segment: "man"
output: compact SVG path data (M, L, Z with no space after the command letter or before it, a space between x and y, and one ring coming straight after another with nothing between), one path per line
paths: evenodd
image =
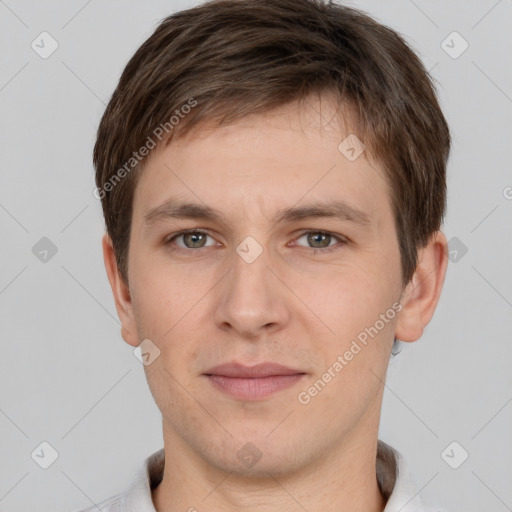
M126 344L140 348L149 387L162 415L164 448L148 457L128 490L97 505L103 511L173 512L184 511L297 511L406 512L426 510L410 481L403 457L377 438L386 370L395 340L416 341L432 317L440 295L447 266L447 243L441 228L446 202L445 170L450 146L449 131L425 68L399 35L356 10L320 0L221 0L177 13L164 20L128 63L101 122L94 153L98 197L102 200L107 232L103 240L104 260Z

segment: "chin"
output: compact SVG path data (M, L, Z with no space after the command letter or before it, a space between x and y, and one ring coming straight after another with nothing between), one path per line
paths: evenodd
M289 474L301 469L307 462L307 454L304 450L304 442L293 443L288 435L288 439L283 439L276 435L275 439L265 439L268 434L268 430L258 436L235 436L226 444L213 448L209 446L208 453L204 454L210 464L224 471L240 477L250 477L254 479L276 477Z

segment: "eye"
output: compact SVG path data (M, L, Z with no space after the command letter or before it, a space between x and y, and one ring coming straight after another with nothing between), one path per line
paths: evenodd
M297 242L304 239L311 249L315 250L318 249L322 252L330 252L339 248L340 244L343 245L347 243L347 241L331 233L322 231L308 231L301 236L295 241Z
M172 250L177 252L190 253L194 248L196 250L208 247L215 246L217 243L207 232L196 229L190 229L173 235L165 241L165 245L170 246ZM330 232L309 230L293 242L293 245L302 245L301 240L306 243L306 247L313 250L315 252L328 253L337 250L347 243L347 240ZM207 241L210 237L210 242Z
M215 245L216 242L210 236L209 234L203 231L195 230L181 232L173 236L164 243L169 244L174 244L181 248L185 250L190 249L199 249L210 246ZM207 244L207 238L211 238L212 241L211 243ZM182 243L177 242L181 241Z

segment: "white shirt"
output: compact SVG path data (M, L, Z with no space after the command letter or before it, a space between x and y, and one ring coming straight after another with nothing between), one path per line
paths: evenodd
M389 498L383 512L435 512L431 509L427 509L420 500L416 486L408 471L405 461L401 454L381 441L379 441L377 459L377 472L379 485L384 496ZM152 499L151 490L158 486L162 479L165 459L163 447L146 458L134 477L126 491L109 498L80 512L93 512L99 509L103 512L156 512Z

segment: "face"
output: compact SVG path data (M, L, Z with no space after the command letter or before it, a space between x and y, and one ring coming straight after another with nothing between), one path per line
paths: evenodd
M312 99L306 106L288 105L267 114L252 115L228 127L207 126L152 152L135 191L129 255L129 291L133 317L124 326L124 338L134 346L147 338L161 352L145 369L149 386L163 417L164 438L214 466L241 474L285 474L332 456L348 446L376 439L383 385L395 329L402 287L399 249L388 188L382 167L365 151L353 160L360 148L349 142L338 148L351 131L335 120L335 109L323 99L321 105ZM260 367L261 374L248 376L242 370L263 363L276 363L290 370ZM242 366L215 370L216 366L229 363Z

